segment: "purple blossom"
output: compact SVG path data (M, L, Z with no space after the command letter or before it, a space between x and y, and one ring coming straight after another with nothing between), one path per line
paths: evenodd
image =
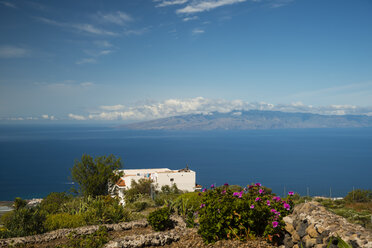
M211 188L215 188L215 185L213 184L209 187Z
M275 197L271 198L277 202L278 202L282 199L278 196L273 196Z
M293 193L295 192L292 191L288 192L289 197L290 196L293 196L295 194Z
M258 196L255 200L256 202L261 200L260 196L259 198Z
M252 209L256 208L255 207L253 204L249 207Z
M249 185L248 188L251 189L255 186L252 185Z
M241 198L242 198L243 192L242 190L241 192L240 192L238 197Z
M234 191L233 196L238 196L239 194L239 192L235 192Z
M205 207L206 205L205 204L201 204L200 207L201 208Z
M275 222L272 222L273 227L276 228L277 227L279 223L277 221L273 221Z
M267 205L270 206L271 205L269 200L267 200Z
M286 203L284 203L284 207L288 212L290 209L290 205Z
M227 193L226 192L226 190L224 190L220 193L223 194Z
M224 186L229 186L229 184L227 183L225 183Z
M263 194L264 190L263 189L259 189L259 194Z
M274 213L278 212L274 209L269 210L273 213Z
M202 191L202 192L206 192L207 190L205 187Z
M254 184L259 187L262 185L259 183Z

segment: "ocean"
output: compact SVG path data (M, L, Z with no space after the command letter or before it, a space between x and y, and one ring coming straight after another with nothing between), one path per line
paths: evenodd
M197 173L197 183L207 187L212 184L220 185L225 183L243 185L259 182L281 195L288 191L293 191L303 194L338 197L344 196L354 188L372 189L372 128L346 129L298 129L276 130L220 131L131 131L99 126L63 125L0 125L0 201L13 200L16 196L27 199L44 197L51 192L67 191L73 186L70 177L70 171L76 159L80 159L84 153L94 156L113 154L122 159L124 168L160 168L181 169L187 165Z

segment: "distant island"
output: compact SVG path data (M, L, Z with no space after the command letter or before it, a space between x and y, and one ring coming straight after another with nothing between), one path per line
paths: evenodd
M215 112L208 114L191 114L164 118L148 121L129 124L120 126L120 128L135 130L243 130L266 129L278 129L301 128L349 128L372 127L372 117L364 115L323 115L307 113L294 113L274 111L249 110L251 111L233 111L226 113Z

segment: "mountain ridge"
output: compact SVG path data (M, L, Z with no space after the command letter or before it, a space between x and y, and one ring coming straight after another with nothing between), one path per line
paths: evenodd
M294 112L268 111L266 110L251 110L247 111L233 111L226 113L215 112L208 114L191 114L175 116L140 122L118 126L121 128L136 130L241 130L264 129L306 128L342 128L365 127L372 127L372 117L364 115L324 115L308 113Z

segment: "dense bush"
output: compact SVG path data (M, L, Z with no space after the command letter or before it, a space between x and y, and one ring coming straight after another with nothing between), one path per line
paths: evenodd
M127 203L131 203L135 202L138 198L140 198L144 196L151 196L151 194L152 180L151 180L143 178L137 182L133 180L131 182L131 188L125 191L125 202Z
M57 246L60 248L82 248L80 247L89 248L100 248L104 246L109 240L107 229L106 227L101 226L97 231L91 234L79 236L72 234L68 236L69 241L68 244L61 246Z
M156 231L163 231L165 230L173 227L173 222L170 218L170 209L166 207L164 207L150 213L147 218L148 221L152 228Z
M195 220L197 216L197 212L199 209L201 204L202 198L198 195L201 193L197 192L191 192L180 195L174 202L173 201L172 207L178 215L182 216L185 220L188 227L194 227L195 223Z
M49 214L54 214L58 212L60 212L61 208L62 205L68 201L71 200L72 197L63 192L62 193L58 192L53 192L43 199L40 205L40 207L44 210Z
M77 214L73 215L66 213L59 213L55 214L52 214L48 215L46 219L44 224L45 228L49 231L64 228L74 228L85 225L86 223L82 215L81 214Z
M130 213L119 204L119 200L112 198L109 196L100 196L90 200L86 207L86 211L82 211L82 215L87 224L97 224L116 223L124 221L130 221Z
M248 186L248 189L238 192L234 192L226 185L222 187L216 188L212 185L212 189L206 191L201 195L202 203L199 207L199 220L200 224L199 233L207 244L222 239L234 239L245 240L255 236L261 236L266 237L274 242L277 240L284 229L285 224L282 218L291 213L293 205L290 197L283 199L267 192L259 183ZM294 193L290 192L291 196Z
M371 202L372 200L372 192L371 190L355 189L347 194L347 196L343 199L348 202Z
M43 233L46 230L44 229L45 213L39 207L35 207L31 208L24 205L22 199L16 199L15 204L15 210L7 213L2 216L2 222L6 230L2 232L2 235L6 235L10 237L31 235Z

